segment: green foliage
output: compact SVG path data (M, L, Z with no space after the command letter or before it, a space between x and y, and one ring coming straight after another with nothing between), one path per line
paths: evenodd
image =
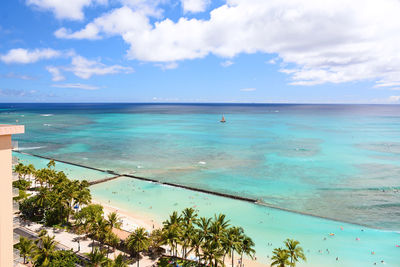
M25 165L21 163L17 163L19 164L15 165L13 171L18 174L18 179L25 179L27 175L35 174L35 170L36 171L33 165L32 164L26 165Z
M126 242L127 246L132 252L138 256L140 251L146 250L148 249L150 244L150 240L149 235L145 228L141 227L139 227L129 236Z
M20 201L19 209L22 215L26 218L32 221L41 221L43 218L44 214L44 210L38 205L37 204L38 198L39 200L39 195L37 195L24 199L21 203Z
M35 178L41 185L37 188L38 194L32 197L26 199L27 195L22 195L17 198L21 201L20 209L24 217L34 221L41 221L50 226L58 224L68 224L74 205L80 205L89 204L91 200L91 196L89 188L89 184L87 181L69 180L62 171L57 171L54 169L55 165L55 161L50 161L46 168L37 170L31 165L26 166L21 163L15 166L14 170L19 174L19 177L24 178L26 174L33 174ZM13 183L21 189L28 187L29 181L20 180Z
M125 259L124 258L122 255L123 254L119 254L114 260L115 261L111 262L112 263L108 265L111 267L128 267L128 266L130 263L130 261Z
M303 248L299 246L300 242L296 240L292 239L286 239L284 242L285 245L285 249L279 248L274 249L272 258L273 262L272 261L271 266L285 267L286 266L296 266L296 264L300 259L306 261L306 258L303 251Z
M76 255L71 251L67 250L63 251L56 251L53 256L50 262L49 267L75 267L77 262L78 264L80 261Z
M55 250L56 248L54 238L47 235L42 235L36 243L36 249L34 258L35 266L43 266L45 267L50 265L51 261L54 256L56 251Z
M254 242L244 234L244 230L239 227L231 226L226 218L224 214L216 215L212 218L207 218L203 217L199 218L195 210L191 208L186 208L180 216L177 212L173 212L168 219L163 223L162 236L160 243L168 245L172 250L172 255L175 259L178 254L178 247L182 248L181 254L184 260L184 265L199 264L200 260L196 263L185 260L189 253L193 253L207 265L216 266L222 266L224 260L227 255L231 257L233 262L235 253L241 256L246 255L253 258L254 252Z
M25 190L29 189L32 183L30 181L22 180L16 180L18 181L13 181L13 187L18 188L20 190Z
M277 248L273 250L273 256L271 257L272 261L271 266L275 266L282 267L289 266L290 264L288 251L284 249L280 248Z
M94 267L107 266L111 264L111 260L108 259L102 251L97 248L95 250L90 253L88 255L90 263L86 265L89 267Z
M32 258L32 257L36 248L36 247L33 241L21 236L20 235L19 243L17 243L14 247L20 251L20 256L23 257L24 261L24 265L26 263L26 259Z
M20 189L18 193L18 196L13 197L13 200L19 203L22 201L23 201L29 197L30 196L32 195L25 192L27 191L23 190Z
M192 267L199 266L199 263L187 260L179 259L175 259L171 257L162 257L158 260L157 265L157 266L162 267L174 267L177 265L187 267Z

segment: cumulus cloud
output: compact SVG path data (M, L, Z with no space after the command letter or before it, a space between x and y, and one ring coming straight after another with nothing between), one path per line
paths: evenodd
M61 38L88 39L102 38L108 36L119 35L130 47L127 53L128 58L142 61L159 62L176 62L182 60L202 58L210 54L229 59L241 53L251 54L256 53L276 54L282 63L281 71L291 77L290 83L294 85L312 85L326 83L339 83L363 80L378 81L382 87L395 83L400 83L400 54L398 50L400 43L399 27L400 1L394 0L324 0L293 0L289 1L271 0L227 0L226 4L212 10L208 19L190 19L182 17L176 21L167 18L151 23L147 15L127 5L113 10L95 19L80 30L73 32L67 29L59 30L56 35Z
M241 89L240 90L240 91L245 92L249 92L256 91L256 88L243 88Z
M81 56L76 56L72 58L71 66L64 68L64 70L72 72L77 76L83 79L88 79L94 75L103 75L121 73L130 73L134 70L130 67L126 67L118 65L114 65L108 66L96 60L89 60Z
M59 57L63 54L59 51L48 48L46 49L38 49L30 50L19 48L15 48L17 49L12 49L10 50L5 54L0 55L0 60L3 62L8 64L13 63L24 64L33 63L43 59L49 59Z
M60 19L81 20L85 17L84 16L83 9L88 6L97 4L106 5L108 2L108 0L50 0L27 0L27 5L32 6L40 10L49 11L53 12L56 18Z
M209 4L210 4L210 0L181 0L181 4L184 11L185 12L197 13L198 12L204 12Z
M63 88L79 89L88 90L96 90L100 88L97 86L90 85L86 84L76 83L68 83L66 84L53 84L52 87Z
M60 69L57 67L49 66L45 68L49 71L48 72L52 75L52 80L55 81L60 81L65 80L65 78L61 73Z

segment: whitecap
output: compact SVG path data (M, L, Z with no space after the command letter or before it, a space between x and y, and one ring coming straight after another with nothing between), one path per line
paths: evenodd
M45 126L51 126L51 124L42 124Z
M46 117L55 115L53 114L42 114L39 116L45 116Z
M207 163L203 161L199 161L198 164L205 165Z

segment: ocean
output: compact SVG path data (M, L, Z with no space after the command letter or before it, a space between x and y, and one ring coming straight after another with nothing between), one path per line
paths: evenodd
M275 209L253 204L125 178L93 186L92 191L95 197L124 208L152 214L162 221L170 211L194 205L206 214L224 212L251 233L256 242L259 257L268 262L271 248L265 246L269 242L277 245L287 237L298 238L309 250L309 266L353 266L367 266L384 259L389 266L400 266L400 248L394 246L400 241L400 106L394 105L222 104L0 104L0 122L25 124L26 134L14 136L20 151L100 168L223 193L255 199ZM102 174L72 169L65 168L76 178L98 179ZM24 160L41 164L41 159L18 154ZM330 232L339 232L332 238L324 239ZM223 114L227 122L219 123Z

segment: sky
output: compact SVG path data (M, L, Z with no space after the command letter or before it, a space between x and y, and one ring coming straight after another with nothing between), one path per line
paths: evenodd
M400 0L214 0L2 0L0 5L0 102L200 102L259 103L372 103L395 104L400 102Z

